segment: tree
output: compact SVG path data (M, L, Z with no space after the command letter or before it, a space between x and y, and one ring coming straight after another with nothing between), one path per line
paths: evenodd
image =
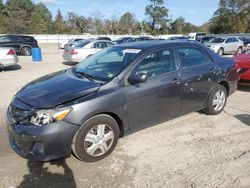
M40 4L35 5L35 9L33 13L32 12L31 20L31 24L30 31L33 33L38 34L49 33L51 30L52 17L51 13L43 3L38 3Z
M150 2L150 4L146 6L145 11L146 16L148 16L150 21L150 26L152 34L158 34L160 30L162 34L163 33L166 32L167 28L168 16L168 10L164 5L164 1L162 0L149 0Z
M70 26L71 27L72 27L79 31L80 33L81 34L82 34L87 31L88 27L88 21L84 16L80 16L72 12L68 13L68 23Z
M211 20L210 31L213 33L235 33L250 32L250 28L249 24L250 20L250 4L249 0L220 0L218 9L217 10L214 14L213 18Z
M54 31L58 34L63 34L65 31L66 25L64 21L63 17L61 13L61 11L59 8L57 11L57 14L55 18L54 27Z
M121 33L126 34L132 34L133 32L134 31L135 31L136 24L136 20L134 14L133 14L129 12L128 12L123 15L121 17L119 21L119 29Z
M34 5L31 0L8 0L5 5L5 7L3 11L6 16L6 20L4 23L4 28L5 26L7 32L10 33L27 33L31 32L29 30L31 23L31 19L32 13L34 9Z

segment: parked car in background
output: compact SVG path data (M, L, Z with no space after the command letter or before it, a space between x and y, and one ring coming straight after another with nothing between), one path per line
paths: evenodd
M132 39L134 38L132 37L122 37L118 39L113 41L115 44L121 44L127 42L127 40Z
M239 75L239 79L238 84L241 85L245 85L250 86L250 50L248 50L242 54L238 54L235 56L234 57Z
M239 37L240 40L243 41L244 46L243 47L244 52L245 51L249 49L250 49L250 37Z
M195 40L201 42L202 38L204 38L207 34L203 32L196 32L194 33L189 33L189 35L188 35L190 39Z
M216 37L214 36L206 36L202 38L200 42L204 44L204 43L208 43L209 42Z
M219 56L201 44L188 42L149 41L138 43L128 43L107 48L83 61L72 68L47 75L30 83L22 88L17 92L8 108L7 117L10 144L15 152L25 158L42 161L46 161L71 156L72 150L76 157L83 161L91 162L103 159L113 151L120 137L163 121L189 113L202 110L208 115L216 115L222 112L226 104L227 98L236 90L238 77L233 59L225 58Z
M107 47L113 46L114 44L114 43L110 41L100 40L95 41L87 40L73 47L66 47L64 51L63 58L66 61L76 62L80 62L86 58L90 56Z
M32 53L32 48L36 48L40 47L38 45L37 39L36 41L35 38L31 36L21 35L1 35L0 38L0 47L5 47L14 49L17 54L19 55L30 56Z
M4 48L0 47L0 69L3 69L5 67L15 65L17 64L19 60L14 49L10 48Z
M75 38L77 39L73 39L68 42L65 47L65 48L68 47L73 47L87 40L88 40L90 39L79 38Z
M238 37L216 37L209 42L205 44L206 46L216 53L220 55L227 54L231 54L242 53L244 44L243 43Z
M145 41L149 41L156 40L154 38L146 36L141 36L143 37L139 37L131 38L125 41L128 42L138 42Z
M105 37L99 36L101 37L97 37L96 40L101 40L112 41L110 37Z
M176 36L174 37L170 37L166 40L189 40L189 37L181 36Z

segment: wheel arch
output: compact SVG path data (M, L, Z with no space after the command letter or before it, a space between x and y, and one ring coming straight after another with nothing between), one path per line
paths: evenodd
M117 123L119 127L120 133L120 135L118 136L123 137L124 135L124 123L120 117L118 117L120 116L112 112L98 112L100 113L96 113L84 118L83 123L96 116L101 115L107 115L114 119Z
M227 92L227 96L229 96L230 90L228 82L224 81L219 81L221 82L217 83L225 87Z

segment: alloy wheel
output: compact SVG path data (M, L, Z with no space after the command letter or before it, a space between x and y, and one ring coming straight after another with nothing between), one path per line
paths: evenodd
M103 124L100 124L93 127L93 128L89 130L85 137L84 142L84 148L85 152L89 154L91 156L96 157L100 156L104 154L109 150L113 143L114 139L114 133L111 127L107 125Z
M222 90L218 90L215 94L213 98L213 107L215 111L219 111L224 107L226 100L226 95L224 91Z

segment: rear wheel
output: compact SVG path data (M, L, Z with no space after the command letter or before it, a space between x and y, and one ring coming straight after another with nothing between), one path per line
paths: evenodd
M83 125L82 126L76 134L73 141L72 146L72 150L77 158L83 161L90 162L92 162L100 160L104 158L110 154L113 151L117 144L119 137L119 127L117 123L111 116L107 115L98 115L91 118Z
M216 115L222 112L226 104L227 98L227 92L225 87L219 84L214 88L214 89L210 95L207 102L207 107L203 110L206 114L211 115Z
M20 51L21 55L28 56L30 56L32 54L31 49L30 47L22 47Z
M223 48L220 48L217 53L217 54L221 56L225 53L224 52Z

